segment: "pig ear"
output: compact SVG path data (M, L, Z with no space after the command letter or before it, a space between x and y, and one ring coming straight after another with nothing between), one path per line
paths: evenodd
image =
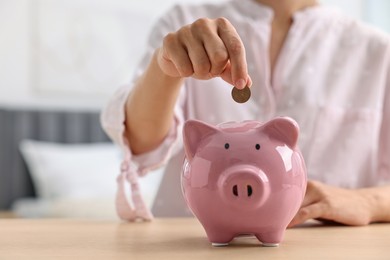
M287 117L278 117L268 122L264 125L263 126L263 131L271 137L281 141L285 143L291 148L295 148L297 144L299 132L299 127L295 120L291 118Z
M220 131L216 128L200 121L194 120L189 120L185 122L183 130L184 149L188 160L192 160L197 149L197 148L202 140L207 136L211 135Z

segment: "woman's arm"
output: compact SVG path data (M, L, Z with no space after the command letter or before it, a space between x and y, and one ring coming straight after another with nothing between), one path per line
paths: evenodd
M215 77L220 77L227 82L240 89L252 84L251 80L248 74L244 46L237 32L227 19L223 18L212 19L202 18L189 25L184 26L176 32L165 36L162 47L156 50L146 71L136 83L133 90L129 96L126 105L126 135L133 153L138 154L144 153L154 149L162 142L171 127L173 118L173 110L185 76L205 80Z
M373 222L390 222L390 186L364 188L360 189L345 189L326 185L316 181L309 181L305 197L300 209L289 225L291 227L304 222L310 219L317 219L337 222L343 224L356 226L367 225Z
M140 154L151 150L160 144L168 132L172 124L173 116L173 109L180 91L180 87L183 83L183 78L179 77L171 77L162 72L157 62L158 49L154 54L150 63L146 71L139 79L136 83L126 102L126 135L134 154Z

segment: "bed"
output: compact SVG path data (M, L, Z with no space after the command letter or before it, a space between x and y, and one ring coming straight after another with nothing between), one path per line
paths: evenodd
M0 107L0 210L9 210L13 202L19 198L36 196L36 191L25 161L22 157L19 147L22 140L29 139L60 143L82 143L111 142L100 126L99 117L99 111L83 111L53 110L28 108Z
M0 106L0 211L6 211L13 210L19 217L30 217L34 218L49 217L109 219L116 218L114 199L116 188L116 179L122 158L121 149L111 142L100 126L100 111L96 109L52 109L44 108ZM163 176L163 169L160 169L140 180L143 196L148 206L152 207Z

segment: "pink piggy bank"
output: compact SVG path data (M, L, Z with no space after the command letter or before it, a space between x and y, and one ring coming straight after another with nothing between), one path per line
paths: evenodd
M297 212L303 200L307 184L306 170L303 157L297 145L299 127L293 119L285 117L280 117L263 124L256 121L246 121L239 123L225 123L215 127L199 121L190 120L185 123L183 133L186 158L184 162L182 178L182 188L185 199L189 207L204 227L210 242L215 246L227 245L235 236L253 234L262 242L263 246L277 246L282 240L287 226Z

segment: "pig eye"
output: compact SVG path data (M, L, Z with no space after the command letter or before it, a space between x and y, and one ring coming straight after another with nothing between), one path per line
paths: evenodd
M259 150L260 148L260 144L256 144L255 146L256 150Z
M224 147L226 148L224 149L229 149L230 146L229 143L225 143Z

